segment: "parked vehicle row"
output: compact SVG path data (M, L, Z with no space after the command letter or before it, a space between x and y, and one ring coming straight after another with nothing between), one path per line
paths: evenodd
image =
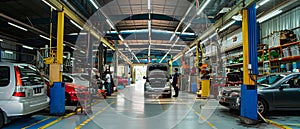
M30 116L34 113L44 109L48 108L50 100L49 96L50 94L50 81L48 77L43 75L32 65L26 64L10 63L0 62L0 124L0 128L11 120L11 118L26 116ZM89 78L94 80L90 81L96 83L92 84L94 89L98 89L103 82L101 79L92 77L92 78L86 73L78 73L76 74L63 74L62 78L65 83L65 97L66 105L73 105L78 103L80 99L86 100L90 98L91 93L96 93L98 90L91 91L90 82ZM125 80L119 79L122 84L126 85Z
M29 65L25 64L19 64L5 63L1 62L0 65L0 123L0 128L5 124L9 122L11 117L23 116L27 116L33 113L44 109L48 107L50 99L46 94L47 90L47 87L43 80L43 78L40 73L36 70L34 66Z
M300 110L300 73L291 73L289 74L272 74L261 77L257 82L257 83L258 105L257 103L258 111L262 114L264 114L269 111L278 110ZM227 107L231 109L239 109L240 107L240 87L238 86L235 86L231 87L225 87L220 91L219 96L219 103L222 105Z

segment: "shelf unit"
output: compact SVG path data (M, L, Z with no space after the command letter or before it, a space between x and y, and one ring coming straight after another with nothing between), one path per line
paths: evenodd
M284 72L291 72L295 71L292 69L300 69L300 41L289 43L278 45L280 46L273 46L272 48L268 48L268 45L264 44L260 44L258 47L258 56L259 76L263 76L263 75L271 73ZM228 56L225 58L227 63L226 68L231 69L242 68L244 64L240 62L236 63L229 63L228 60L232 60L234 58L238 58L243 55L239 54L238 54L234 56ZM236 52L242 51L242 48L238 49L239 50L234 49L235 53ZM229 53L233 50L230 50L226 52Z
M300 62L300 41L296 41L298 42L287 43L285 44L281 44L278 46L274 46L276 47L269 48L268 52L270 53L269 56L269 66L271 70L271 73L278 72L291 72L295 71L292 69L299 69L299 67L297 65L298 63L296 62ZM292 65L295 64L297 64L296 65ZM272 53L274 54L271 54Z

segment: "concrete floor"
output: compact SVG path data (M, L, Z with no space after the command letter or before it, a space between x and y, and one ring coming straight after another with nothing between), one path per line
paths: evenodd
M145 99L143 95L143 85L137 84L126 88L105 99L94 100L94 104L91 109L93 113L88 115L80 113L76 114L70 110L66 110L66 116L48 116L47 111L41 112L28 119L23 118L14 120L9 124L4 127L4 129L14 129L18 128L29 129L43 128L52 129L71 129L69 128L96 129L100 128L107 129L171 129L169 128L178 129L197 129L201 128L206 129L229 129L258 128L265 129L280 128L275 125L264 123L260 123L256 125L245 125L241 123L238 118L238 112L233 112L218 104L218 101L214 99L197 99L195 94L180 92L179 98L162 98L154 97ZM296 128L300 128L299 124L300 122L300 114L296 115L290 115L287 113L283 113L283 115L279 114L266 116L270 119L287 127ZM75 107L70 107L66 109L72 109Z

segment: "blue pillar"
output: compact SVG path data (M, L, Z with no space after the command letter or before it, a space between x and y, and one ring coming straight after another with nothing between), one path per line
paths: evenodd
M246 43L248 47L248 61L247 68L245 68L245 64L243 69L249 69L245 71L249 73L245 73L243 74L248 74L250 78L247 78L248 80L244 80L244 84L242 85L241 90L241 108L240 112L242 117L248 118L253 120L257 120L257 90L256 83L252 82L257 80L249 80L254 78L255 78L258 73L258 68L257 51L257 47L258 41L257 32L256 11L256 7L255 9L256 4L252 4L247 10L247 14L246 12L248 18L242 20L248 20L247 24L248 28L248 35L242 38L248 38L248 43ZM249 83L245 83L246 82L251 82ZM251 68L248 67L251 66Z

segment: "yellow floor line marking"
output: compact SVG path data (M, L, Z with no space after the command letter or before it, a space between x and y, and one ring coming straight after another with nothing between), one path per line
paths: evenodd
M111 105L115 103L115 101L112 102L108 105L102 109L100 110L95 114L91 117L86 120L76 127L75 129L79 129L83 126L88 123L94 118L105 110Z
M268 123L276 127L283 129L292 129L292 128L278 123L268 119L266 119L267 123Z
M46 118L34 123L29 125L22 128L20 129L25 129L33 126L47 120L54 117L50 116L48 117L46 117Z
M44 129L51 126L60 121L73 115L75 115L75 112L71 112L73 113L70 113L66 115L56 119L56 120L53 121L45 125L38 128L39 129ZM95 102L90 105L94 105L102 101L103 100L99 100ZM79 110L81 109L77 109L77 112L81 111ZM25 127L28 128L32 126L30 126Z
M214 129L218 129L213 125L215 124L213 124L209 121L197 111L191 106L186 104L185 104L187 107L194 111L195 114L199 116L202 120L206 121L207 124ZM180 100L183 102L183 101L181 98Z
M165 105L161 103L160 99L158 99L158 103L162 106L162 110L166 110L166 106Z
M37 129L44 129L48 127L53 125L61 120L69 117L75 114L75 112L71 113L70 113L53 121L43 126L42 126L39 128Z

